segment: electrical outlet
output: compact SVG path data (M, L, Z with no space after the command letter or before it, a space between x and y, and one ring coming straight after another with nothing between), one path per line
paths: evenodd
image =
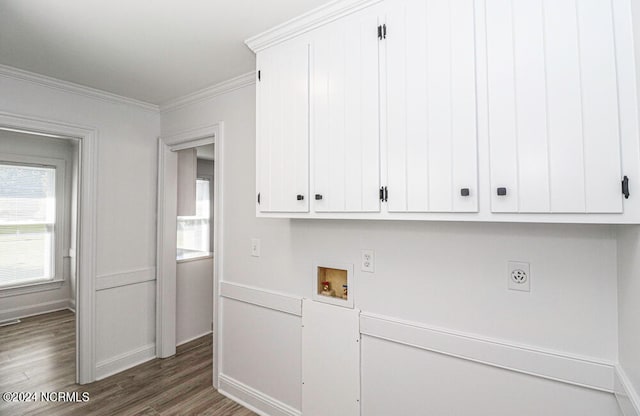
M251 240L251 256L256 257L260 257L261 251L261 243L260 239L254 238L252 239Z
M508 266L507 274L508 284L508 289L511 290L530 292L530 289L531 276L530 271L530 264L525 262L508 261Z
M375 265L374 252L373 250L363 249L361 252L361 270L365 272L373 273L375 269Z

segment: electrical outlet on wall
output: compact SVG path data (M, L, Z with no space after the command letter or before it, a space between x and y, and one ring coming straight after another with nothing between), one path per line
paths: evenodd
M260 239L254 238L252 239L251 240L251 256L256 257L260 257L261 249L261 244Z
M530 285L531 279L530 268L530 264L526 262L509 261L508 264L507 276L508 282L508 289L511 290L530 292Z
M373 273L375 269L375 265L374 252L373 250L363 249L361 252L361 271Z

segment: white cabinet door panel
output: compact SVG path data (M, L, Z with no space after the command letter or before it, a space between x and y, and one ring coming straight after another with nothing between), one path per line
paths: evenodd
M478 184L477 125L476 78L475 17L474 0L469 0L450 2L452 18L456 25L450 28L451 40L451 96L455 98L451 101L452 129L452 175L453 211L460 212L478 212ZM464 188L469 188L470 197L463 197L459 191Z
M515 83L515 123L516 127L518 172L519 172L518 193L519 210L525 212L549 212L549 191L547 133L545 82L544 38L542 8L534 1L514 1L513 6L514 65Z
M586 212L622 212L620 156L617 83L613 21L611 3L598 0L579 0L577 9L580 43L583 117L584 133L584 146L586 194Z
M544 10L545 32L547 113L548 115L549 174L550 180L550 207L551 211L581 212L585 210L585 189L581 93L579 40L577 36L578 30L574 0L558 0L553 8Z
M308 181L309 169L308 106L309 93L308 78L308 43L301 41L290 41L268 49L258 54L257 60L260 77L257 87L257 145L258 189L260 196L259 211L264 212L308 212L309 208Z
M553 213L622 213L620 144L613 22L611 4L596 0L486 0L489 119L492 212ZM497 195L498 187L506 188L506 195Z
M377 212L381 209L378 195L379 179L378 42L376 35L377 15L372 9L329 24L311 34L311 125L314 167L314 193L322 197L314 200L314 210L320 212Z
M517 154L517 143L514 139L517 134L515 101L514 46L511 0L488 0L486 4L487 50L489 105L490 163L491 187L490 191L492 196L491 208L495 212L516 212L518 208L518 194L517 181L518 177ZM506 188L506 195L497 196L497 188Z
M356 416L360 414L360 355L359 310L341 307L305 299L303 301L302 316L302 414L306 416Z
M392 212L477 212L477 145L476 122L474 1L470 0L452 2L445 0L405 0L388 2L385 21L387 36L383 43L385 54L385 81L382 86L386 91L386 139L387 185L389 192L388 208ZM469 190L469 195L463 196L460 191L464 188Z

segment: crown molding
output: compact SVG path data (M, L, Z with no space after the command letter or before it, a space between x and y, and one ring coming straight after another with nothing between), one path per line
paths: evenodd
M195 104L215 97L241 88L255 84L255 70L222 82L187 95L169 101L160 105L160 112L166 112L173 111L186 106Z
M256 53L264 49L294 37L311 30L344 16L377 3L382 0L335 0L292 19L262 33L248 39L244 42L252 51Z
M33 83L46 87L59 90L66 92L113 103L132 105L150 111L155 112L159 112L159 106L153 104L130 98L111 93L97 89L66 81L61 80L47 76L0 64L0 76L16 79Z

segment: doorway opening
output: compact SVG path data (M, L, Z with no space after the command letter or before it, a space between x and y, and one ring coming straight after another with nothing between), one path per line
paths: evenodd
M222 124L217 124L159 139L158 170L158 222L156 326L156 354L160 359L175 355L176 347L212 333L213 339L213 386L217 387L217 362L218 350L217 330L219 317L217 311L218 277L221 272L221 263L222 181Z
M213 231L214 157L214 143L178 151L177 249L176 256L177 265L176 276L176 347L204 336L210 335L213 329L213 270L214 254Z
M78 361L76 305L78 300L79 191L81 172L81 139L54 134L0 126L0 353L6 358L0 361L0 372L5 377L13 380L12 389L20 385L23 391L33 390L32 379L51 377L69 383L80 382Z

